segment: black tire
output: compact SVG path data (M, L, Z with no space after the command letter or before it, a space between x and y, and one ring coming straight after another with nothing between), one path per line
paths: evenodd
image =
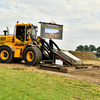
M14 58L13 61L15 63L19 63L23 60L20 58Z
M34 65L40 62L41 58L42 58L41 55L42 55L40 50L38 49L40 48L34 47L30 47L26 48L26 49L24 53L24 59L26 64L30 65Z
M4 63L8 63L12 61L13 59L13 52L11 51L12 50L7 47L1 47L0 50L0 62Z
M42 54L39 48L36 48L37 53L38 51L38 57L37 55L38 59L36 63L39 64L41 62L42 58Z

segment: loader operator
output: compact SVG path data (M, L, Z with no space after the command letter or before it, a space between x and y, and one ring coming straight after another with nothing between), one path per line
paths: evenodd
M21 36L21 41L24 41L25 32L22 28L21 30L21 34L22 38Z

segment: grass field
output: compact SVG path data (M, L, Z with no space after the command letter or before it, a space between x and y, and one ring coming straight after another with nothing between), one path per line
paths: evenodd
M100 58L98 58L99 59L100 61Z
M67 79L67 78L62 76L54 75L43 73L38 72L34 71L16 70L11 69L3 67L0 67L0 100L100 100L100 85L89 83L82 81L71 79Z

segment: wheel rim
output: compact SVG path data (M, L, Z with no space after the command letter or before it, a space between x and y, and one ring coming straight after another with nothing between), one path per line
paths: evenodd
M32 51L30 51L28 52L26 58L27 56L27 60L31 62L34 58L34 55Z
M8 51L4 50L1 52L1 59L5 60L8 59L9 55Z

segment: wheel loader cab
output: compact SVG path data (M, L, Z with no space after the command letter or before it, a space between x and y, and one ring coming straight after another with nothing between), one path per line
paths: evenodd
M19 42L21 42L28 41L29 37L30 36L34 36L32 37L36 38L36 28L38 28L31 24L17 24L16 27L16 38L18 38L14 41Z

